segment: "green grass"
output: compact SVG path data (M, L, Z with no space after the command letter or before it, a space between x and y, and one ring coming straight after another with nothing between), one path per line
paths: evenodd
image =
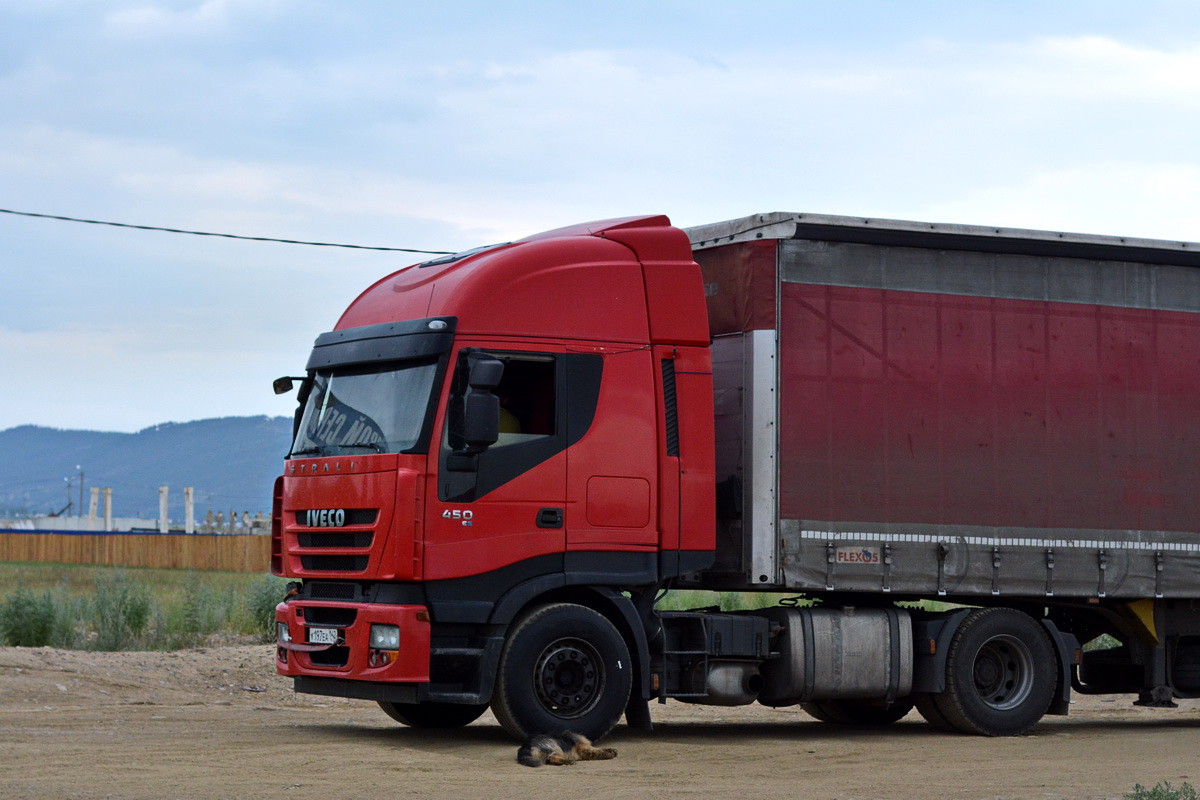
M703 590L679 589L670 591L654 606L661 611L676 611L718 607L722 611L733 611L754 610L778 605L782 599L797 597L795 593L784 594L761 592L718 592ZM801 606L811 605L811 601L801 599L797 604Z
M1082 649L1085 651L1102 650L1116 648L1122 646L1122 642L1109 634L1101 634L1101 635L1083 644Z
M179 649L199 645L214 636L254 635L268 642L274 635L274 607L283 597L285 581L269 575L180 570L124 568L40 563L0 563L0 644L106 650L141 649L154 650ZM725 611L749 610L773 606L795 594L714 592L697 590L672 590L656 605L661 611L717 607Z
M1177 787L1173 787L1170 783L1165 781L1157 784L1152 788L1148 789L1140 784L1136 784L1133 791L1124 795L1125 800L1199 800L1196 789L1186 782Z
M274 635L274 606L283 598L285 581L269 575L48 564L0 563L0 644L103 650L166 650L196 646L214 637L251 636L268 642Z
M62 600L49 590L36 593L25 587L19 587L16 591L6 596L0 604L0 641L16 646L35 647L64 643L70 640L70 621L75 612L65 607Z

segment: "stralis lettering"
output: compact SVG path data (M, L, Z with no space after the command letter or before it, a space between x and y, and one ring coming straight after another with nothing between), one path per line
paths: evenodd
M345 524L346 513L344 509L311 509L306 512L306 525L309 527L343 527Z

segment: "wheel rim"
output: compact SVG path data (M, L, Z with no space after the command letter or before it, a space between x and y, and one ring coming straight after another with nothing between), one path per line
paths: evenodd
M534 678L537 697L542 706L549 712L561 718L570 719L581 717L597 705L603 693L605 679L603 663L596 649L587 642L577 638L562 638L553 642L544 649L538 659L535 669Z
M973 667L974 686L979 697L987 705L998 710L1008 710L1018 707L1029 697L1033 687L1034 677L1033 656L1026 644L1013 636L1002 635L991 638L983 644L976 656Z

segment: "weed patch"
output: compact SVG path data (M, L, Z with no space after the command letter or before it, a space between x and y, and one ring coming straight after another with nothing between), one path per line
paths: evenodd
M199 646L214 637L253 636L262 641L274 640L274 609L285 593L286 581L271 575L85 567L43 564L0 564L0 646L51 646L69 649L83 648L99 650L169 650Z
M276 633L275 616L275 608L283 599L287 581L272 575L263 575L255 579L246 589L240 608L240 615L238 621L238 629L241 633L254 635L265 641L273 641Z
M1177 787L1173 787L1170 783L1163 781L1148 789L1140 784L1135 784L1134 791L1124 795L1125 800L1199 800L1196 789L1186 782Z
M133 649L146 631L151 619L152 607L150 590L145 584L132 580L123 572L101 572L96 579L94 592L90 605L90 620L96 635L91 644L92 649L107 651Z
M66 633L70 628L70 622L51 592L45 591L39 594L23 587L5 598L0 605L0 640L8 646L39 647L52 645L66 638Z

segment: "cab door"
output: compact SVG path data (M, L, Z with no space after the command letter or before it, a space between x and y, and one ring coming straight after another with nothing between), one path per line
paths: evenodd
M567 478L569 505L567 512L567 547L571 569L589 570L588 561L611 566L617 572L645 573L646 580L654 580L659 542L657 505L659 433L656 382L651 350L622 348L604 354L603 383L598 400L599 408L586 436L568 451ZM601 554L590 559L582 554Z
M424 558L424 580L439 580L506 570L507 583L540 574L562 572L566 538L565 528L567 451L575 431L569 419L573 405L567 367L578 359L560 346L543 346L463 348L456 356L442 433L437 451L436 494L429 499ZM495 442L476 453L464 454L453 449L454 408L470 390L466 380L467 359L480 352L503 363L503 375L493 391L500 407L499 434Z

